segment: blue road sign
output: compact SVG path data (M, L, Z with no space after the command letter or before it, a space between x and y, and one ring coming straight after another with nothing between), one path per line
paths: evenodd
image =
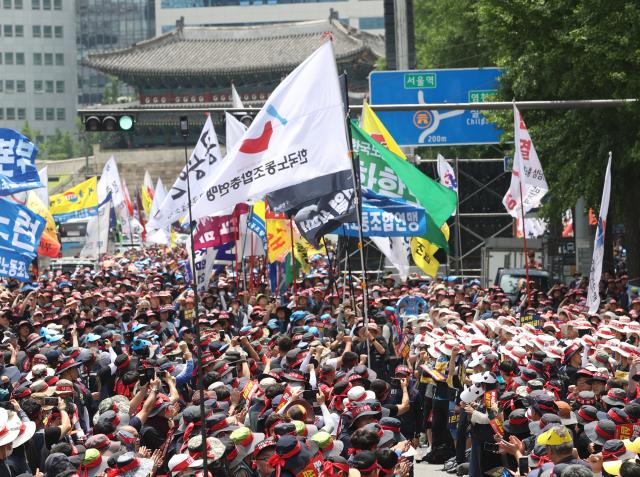
M496 125L488 121L480 110L428 110L428 103L484 102L491 101L495 95L501 71L497 68L464 69L419 70L405 71L376 71L369 74L371 105L390 104L425 104L425 109L417 111L381 111L376 113L400 146L433 146L499 143L502 132Z

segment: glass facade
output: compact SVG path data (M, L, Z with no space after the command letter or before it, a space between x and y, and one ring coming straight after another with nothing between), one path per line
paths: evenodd
M76 0L76 23L78 74L78 104L92 104L101 102L108 79L105 75L94 70L80 65L82 58L91 53L102 52L130 47L135 43L148 39L155 35L155 0ZM134 91L122 91L126 95L133 95Z
M208 7L231 6L267 5L286 4L309 3L334 2L337 1L347 1L345 0L161 0L161 8L187 8Z

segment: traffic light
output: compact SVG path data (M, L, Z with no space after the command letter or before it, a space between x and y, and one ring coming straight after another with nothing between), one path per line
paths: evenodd
M255 112L233 112L232 115L241 122L248 128L251 124L257 113Z
M92 114L83 116L83 121L86 131L93 132L105 132L130 131L134 129L135 123L135 117L129 114L120 114L122 115L110 114L101 115L99 114Z

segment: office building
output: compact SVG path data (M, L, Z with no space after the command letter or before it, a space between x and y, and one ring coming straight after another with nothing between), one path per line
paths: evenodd
M56 130L75 131L77 73L75 51L75 22L72 0L0 0L0 125L21 131L26 121L44 136L52 135Z
M109 81L107 76L95 70L82 65L81 61L90 54L129 48L134 44L154 36L155 32L154 0L76 0L78 79L78 104L93 104L102 102L105 87ZM120 92L124 95L133 95L134 91L130 88L124 87Z
M156 35L172 30L179 19L183 16L185 26L226 26L257 25L267 23L291 22L337 18L346 25L369 33L384 34L384 23L383 0L155 0L156 10Z

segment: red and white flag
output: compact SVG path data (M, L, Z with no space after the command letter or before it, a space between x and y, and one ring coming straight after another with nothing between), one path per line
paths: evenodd
M503 199L503 204L510 215L514 218L518 218L535 208L539 207L542 199L548 191L548 186L534 145L524 122L516 106L514 104L514 134L515 150L510 187Z

